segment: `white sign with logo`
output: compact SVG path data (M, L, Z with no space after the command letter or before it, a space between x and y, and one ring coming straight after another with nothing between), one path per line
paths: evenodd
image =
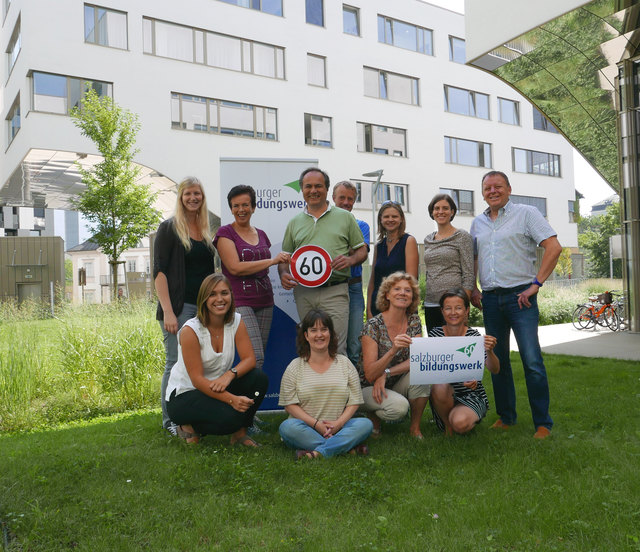
M410 385L462 382L482 379L484 368L484 336L476 337L446 337L414 338L410 350Z

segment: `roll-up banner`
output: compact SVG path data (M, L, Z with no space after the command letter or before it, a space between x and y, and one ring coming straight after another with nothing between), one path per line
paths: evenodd
M234 221L227 202L227 194L234 186L243 184L252 186L256 192L257 206L251 220L252 226L262 229L270 239L272 257L282 250L281 246L287 224L292 218L303 210L305 203L302 197L298 180L300 174L305 168L318 165L318 159L266 159L244 158L220 158L221 224L226 225ZM281 378L284 371L291 360L296 357L295 344L296 326L299 321L292 290L283 290L280 282L277 266L272 266L269 273L273 288L275 305L271 330L265 353L263 369L269 377L269 386L267 394L261 406L261 410L279 410L278 401Z

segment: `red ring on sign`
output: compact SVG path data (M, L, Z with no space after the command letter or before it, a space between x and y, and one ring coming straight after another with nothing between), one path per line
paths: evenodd
M291 256L291 274L297 282L306 287L319 287L328 281L331 276L332 272L331 264L332 260L328 252L321 247L314 245L305 245L298 248ZM300 257L306 253L315 253L324 259L326 268L322 274L316 279L310 279L299 272L297 264Z

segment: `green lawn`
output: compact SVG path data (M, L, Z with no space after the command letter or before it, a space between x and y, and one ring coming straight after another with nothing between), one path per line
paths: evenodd
M640 550L640 423L639 363L547 355L555 427L551 437L543 442L535 441L518 357L513 357L518 390L520 423L507 432L488 429L496 417L494 410L471 435L447 439L437 432L428 413L423 420L424 441L419 442L408 438L408 423L384 426L382 438L370 442L371 456L294 462L293 453L280 444L276 429L283 416L264 416L271 424L270 434L259 438L266 445L258 451L228 446L228 438L208 437L191 447L161 431L159 411L142 411L26 433L11 433L0 436L0 514L6 550L33 551L81 550L88 551L146 550L158 551L317 550L523 551L536 550L591 551ZM488 376L485 381L492 400L491 385Z

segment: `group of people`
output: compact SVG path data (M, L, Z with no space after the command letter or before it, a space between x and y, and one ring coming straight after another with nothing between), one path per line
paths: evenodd
M467 433L487 414L488 398L480 381L427 385L409 384L409 349L413 338L423 336L419 314L418 249L416 239L408 233L401 204L386 201L378 211L379 239L375 246L365 314L361 265L368 255L369 226L351 215L357 188L349 181L341 181L333 188L333 206L327 200L330 184L328 174L314 166L301 173L299 181L306 207L288 222L280 252L272 257L268 235L250 224L257 203L254 189L244 185L233 187L227 197L234 221L211 235L204 191L198 179L188 177L179 186L175 216L160 225L154 247L154 275L159 303L157 314L163 332L166 360L162 383L163 426L189 442L197 442L203 434L231 435L231 442L252 447L260 446L248 433L269 384L262 367L273 314L273 292L268 274L270 266L277 265L283 289L292 289L300 321L296 344L298 357L289 364L282 378L279 403L291 417L279 426L283 443L297 450L298 459L348 453L368 454L365 439L382 431L382 422L400 420L410 412L410 434L421 439L420 421L428 402L438 427L447 433ZM423 304L429 337L480 336L468 324L470 302L485 310L485 365L492 375L498 420L492 427L507 429L516 423L515 393L509 357L509 335L512 327L521 352L537 438L545 438L551 430L548 384L537 338L537 291L553 270L561 249L552 228L535 208L511 203L508 176L495 170L482 177L482 194L489 207L473 221L470 234L451 225L458 207L448 194L437 194L427 208L438 229L425 238L426 296ZM331 256L331 276L322 286L302 286L291 273L291 256L303 245L321 246ZM537 244L545 248L539 270L534 270ZM219 253L223 273L214 273L214 249Z

